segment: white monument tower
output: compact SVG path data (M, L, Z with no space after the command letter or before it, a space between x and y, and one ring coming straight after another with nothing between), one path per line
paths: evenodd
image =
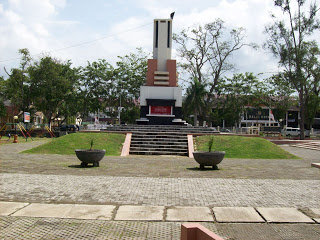
M178 82L176 68L176 60L171 59L172 45L172 22L173 14L171 19L155 19L154 22L153 47L153 59L148 59L148 68L145 86L142 86L140 90L140 105L141 109L140 114L141 119L136 120L138 124L162 125L185 124L185 121L181 121L182 93L182 89L177 84Z

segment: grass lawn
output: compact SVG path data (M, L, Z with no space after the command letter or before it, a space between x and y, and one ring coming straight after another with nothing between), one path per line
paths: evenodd
M208 151L208 143L211 137L214 139L213 144L212 151L225 151L226 153L225 158L236 158L259 159L299 159L298 157L287 152L276 145L262 138L254 137L230 136L207 135L203 136L196 137L196 143L198 151Z
M122 143L124 142L125 136L124 134L102 133L74 133L70 134L57 138L53 139L49 142L38 147L24 151L23 153L40 154L60 154L73 155L75 154L74 149L90 149L90 144L92 138L94 141L93 149L106 149L106 155L116 156L120 155L122 147Z

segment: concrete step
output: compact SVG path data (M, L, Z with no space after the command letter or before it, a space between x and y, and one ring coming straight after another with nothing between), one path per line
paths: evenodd
M186 152L167 151L154 151L138 150L134 150L129 152L131 153L129 154L145 155L172 155L187 156L188 153Z
M180 148L164 147L160 148L156 147L130 147L130 152L133 151L162 151L179 152L187 152L187 150L185 147L184 149Z
M142 142L131 142L131 146L140 146L144 145L153 146L163 145L168 146L186 146L189 144L186 142L169 142L171 143L160 141L146 142L140 141Z
M167 134L169 135L159 134L151 135L153 134L146 134L142 133L138 135L134 134L132 134L132 139L135 138L147 138L151 139L158 138L163 138L165 139L170 138L174 139L172 138L179 139L187 139L187 135L186 134L182 135L175 135Z
M137 142L137 143L140 142L152 142L159 143L161 142L166 143L166 142L171 144L176 142L179 143L187 143L187 138L169 138L171 137L165 138L156 138L158 137L150 138L146 137L144 138L140 138L134 137L136 138L132 138L131 141L132 143Z
M147 130L154 131L175 131L192 132L217 132L217 131L210 129L205 129L187 128L108 128L105 130L112 131L147 131Z
M158 141L133 141L135 142L131 142L131 146L147 145L158 146L164 145L167 146L186 146L188 145L187 141L183 142L174 142Z
M109 127L105 130L101 130L104 131L120 131L141 132L145 131L158 132L169 132L192 133L218 133L214 128L204 127L193 127L187 126L167 125L139 125L128 125L126 126L117 126Z
M188 145L166 145L160 144L162 145L148 144L131 144L130 149L146 148L153 149L159 149L168 148L177 149L177 150L184 149L182 150L188 149Z
M168 143L177 142L187 142L187 138L155 138L157 137L153 138L146 138L148 137L143 138L137 137L133 137L135 138L131 138L131 142L170 142Z
M186 132L181 131L182 127L165 127L161 126L153 127L155 126L149 127L135 127L131 129L132 135L130 149L130 154L153 155L175 155L188 156L188 143L187 136Z
M186 136L186 133L180 132L172 132L174 131L167 132L163 132L141 131L132 131L133 134L140 135L158 135L167 136L169 133L169 135L180 136Z

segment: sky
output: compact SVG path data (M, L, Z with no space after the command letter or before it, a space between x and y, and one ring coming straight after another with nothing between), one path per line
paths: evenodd
M92 62L104 58L114 66L118 56L123 56L135 51L139 46L146 52L152 53L153 19L160 18L169 18L171 12L175 11L173 26L173 32L178 33L183 29L197 25L213 22L216 18L221 18L229 29L241 27L246 28L247 42L253 42L261 46L267 37L263 33L265 25L271 23L270 12L280 16L281 12L273 6L273 0L160 0L15 0L0 0L0 76L7 78L4 67L8 70L15 67L19 67L20 59L17 49L28 48L34 59L38 59L41 54L49 54L54 57L63 60L71 60L74 66L86 66L88 61ZM264 73L260 76L268 76L272 73L277 71L277 61L272 55L262 48L255 50L244 48L232 56L231 60L235 65L238 73L252 72L255 74ZM173 43L173 59L179 60L175 50L179 45Z

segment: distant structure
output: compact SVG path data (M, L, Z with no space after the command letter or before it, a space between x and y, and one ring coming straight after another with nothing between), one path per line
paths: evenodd
M141 109L140 114L140 119L136 120L137 124L156 125L181 125L186 123L181 120L182 100L182 89L178 85L178 81L176 69L176 60L171 59L172 43L172 22L174 13L170 15L171 19L155 19L154 22L153 47L153 59L148 59L148 69L146 79L146 84L140 88L140 105Z
M170 18L173 20L175 12L173 12L170 14Z

